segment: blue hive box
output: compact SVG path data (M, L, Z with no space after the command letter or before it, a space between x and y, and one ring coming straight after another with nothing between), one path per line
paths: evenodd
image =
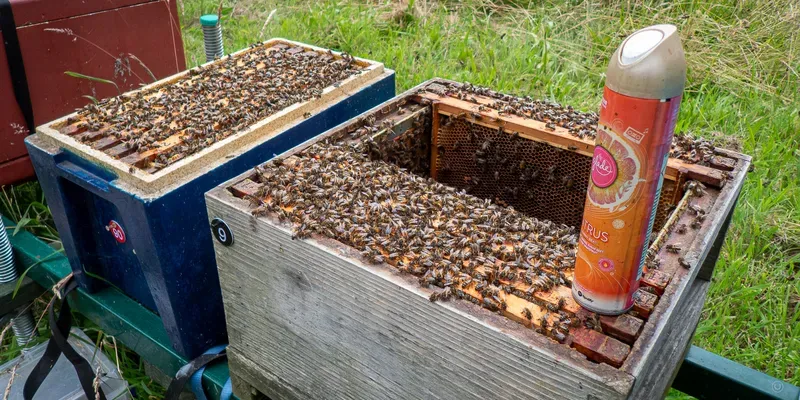
M210 228L203 196L206 191L275 155L283 152L395 96L394 72L373 61L354 59L363 69L357 74L323 89L319 96L287 107L234 134L159 170L149 166L127 164L124 155L132 153L108 137L88 143L76 139L78 130L70 126L81 116L77 113L38 127L36 134L25 139L31 158L77 280L85 290L95 291L110 284L159 314L177 352L192 359L213 345L226 341L226 329ZM298 52L329 59L341 58L340 54L283 39L273 39L262 45L287 50L290 56ZM168 85L197 72L187 71L125 95L132 96ZM240 57L259 47L252 47L231 56ZM121 148L116 157L108 153Z

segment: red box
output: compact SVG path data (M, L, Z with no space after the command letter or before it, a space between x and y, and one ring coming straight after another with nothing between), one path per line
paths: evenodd
M122 93L153 81L150 71L157 80L185 69L185 58L175 0L91 0L71 1L49 0L10 0L32 105L35 125L39 125L69 113L91 101L84 94L99 99L119 94L113 85L68 76L64 72L69 71L114 81ZM27 129L24 117L14 95L5 47L0 44L0 185L16 183L33 177L34 173L24 143ZM138 58L147 68L142 67Z

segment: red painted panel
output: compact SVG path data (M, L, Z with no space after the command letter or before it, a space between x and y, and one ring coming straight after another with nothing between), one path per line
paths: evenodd
M34 177L34 170L31 162L27 154L26 155L4 163L0 163L0 186L14 184L29 180Z
M109 10L114 10L123 7L158 0L11 0L12 10L14 14L15 23L19 27L25 25L51 21Z
M10 76L6 61L5 47L0 44L0 163L19 157L27 153L23 141L27 130L25 120L16 102L14 95ZM3 173L0 173L0 184L6 181ZM0 34L0 39L2 39L2 34Z
M36 125L43 124L67 114L89 102L83 95L89 95L100 99L118 94L114 86L75 78L65 75L65 70L115 81L123 93L153 81L147 72L130 54L141 60L157 78L163 78L185 69L185 59L175 3L160 0L113 10L17 28L30 89ZM25 155L24 133L13 126L25 127L24 119L15 101L3 49L0 45L0 163ZM12 174L4 169L0 171L0 184L10 184Z

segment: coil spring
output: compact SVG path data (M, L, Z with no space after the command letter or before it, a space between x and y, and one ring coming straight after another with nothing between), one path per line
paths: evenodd
M6 283L15 281L18 277L14 261L14 257L13 253L4 224L0 218L0 283Z
M221 57L224 53L221 24L219 23L213 26L202 26L203 32L205 52L207 62L212 61L216 58Z

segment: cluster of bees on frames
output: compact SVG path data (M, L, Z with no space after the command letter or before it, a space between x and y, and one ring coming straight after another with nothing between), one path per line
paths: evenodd
M431 117L430 108L425 108L420 116L414 119L409 128L402 132L398 132L399 128L395 125L391 119L386 119L376 122L376 116L372 114L367 117L361 122L362 126L357 129L350 135L354 138L359 137L363 143L364 151L372 160L380 160L394 164L409 171L414 174L427 177L430 173L431 155L430 151L431 135ZM405 106L407 101L400 101L397 105L396 113L401 116L407 112ZM374 133L385 131L385 134L380 137L374 137ZM390 109L383 109L380 114L387 115Z
M546 309L546 315L538 321L531 321L538 331L560 342L564 342L570 327L583 323L591 326L591 318L580 319L564 310L565 298L550 304L539 299L557 285L571 286L568 272L574 267L577 233L573 227L536 219L418 175L373 155L367 140L344 145L327 139L290 158L273 160L255 169L253 179L261 186L249 199L253 206L253 216L270 215L293 225L293 238L301 239L316 234L335 239L359 251L365 261L377 264L388 263L401 271L416 276L422 287L438 287L430 297L431 301L462 299L501 314L507 307L503 293L516 295ZM530 321L534 317L529 308L523 313ZM475 296L466 293L472 290L481 295Z
M331 53L316 52L282 45L267 48L258 43L252 46L250 51L234 57L228 55L217 63L192 69L188 74L174 83L125 96L107 99L97 104L91 104L78 111L78 119L70 120L70 124L80 121L91 131L103 130L118 137L131 149L140 153L158 147L161 141L176 134L181 134L181 144L161 153L144 168L161 168L246 128L267 117L294 104L318 98L326 87L337 84L362 70L353 57L347 55L335 56Z
M493 90L468 83L459 83L449 82L444 84L447 88L441 93L480 105L476 96L488 97L494 100L488 107L497 110L501 114L514 115L545 122L548 129L554 130L556 126L567 129L571 135L581 138L595 138L597 124L599 117L596 112L583 112L577 111L571 106L543 100L537 100L527 96L521 97L500 93ZM694 164L709 165L711 159L714 155L715 146L709 140L688 134L675 134L669 156ZM487 106L481 105L482 109Z
M709 165L711 160L715 153L715 146L709 140L686 133L682 134L675 134L671 145L670 158L677 158L693 164L705 165Z
M546 128L552 130L557 126L567 129L569 133L582 139L595 137L598 118L597 113L577 111L571 106L543 100L532 99L531 97L521 97L500 93L487 88L469 84L449 83L447 93L451 96L480 105L476 95L490 98L494 101L487 106L500 114L513 115L537 120L546 123ZM482 105L478 107L487 107L486 105Z

